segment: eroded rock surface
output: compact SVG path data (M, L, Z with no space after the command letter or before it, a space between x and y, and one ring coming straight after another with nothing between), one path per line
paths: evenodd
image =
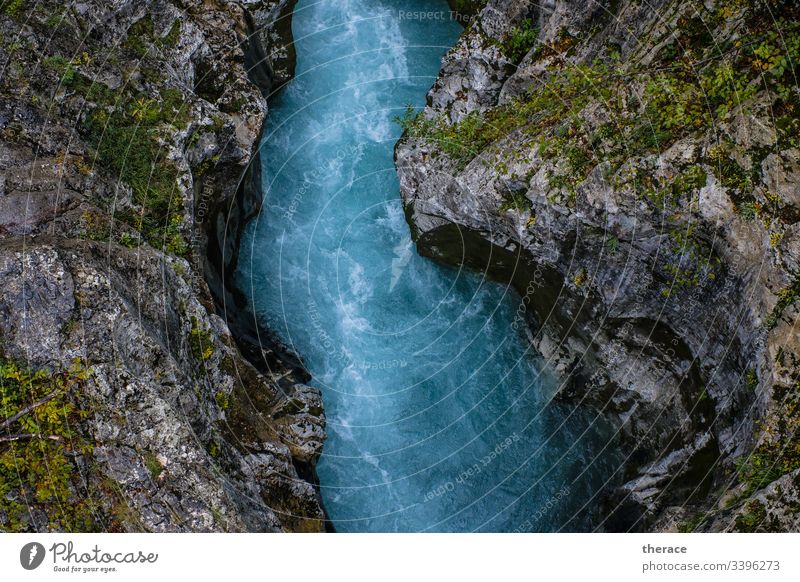
M314 485L314 466L325 438L325 418L318 391L304 384L307 375L274 344L261 346L255 368L242 355L213 299L226 296L225 279L214 256L218 223L237 208L237 185L253 159L267 108L266 96L291 75L289 24L293 2L165 1L10 2L0 17L0 55L4 64L0 85L0 354L31 369L57 372L79 361L89 374L75 402L87 414L77 427L92 447L68 451L74 463L73 497L93 496L92 528L131 531L321 531L325 518ZM60 528L28 498L29 515L17 529L42 530ZM11 527L0 510L0 530ZM275 67L269 50L280 54Z
M798 33L796 4L779 0L695 3L667 0L654 3L490 0L447 56L423 112L406 120L407 133L395 151L405 208L421 253L449 263L462 262L514 283L525 301L534 344L561 379L560 400L599 407L622 429L627 460L622 486L611 493L604 529L735 528L732 511L768 494L753 492L797 468L798 331L798 149L797 134L800 103L795 79L776 68L764 87L762 71L771 68L745 47L763 45L778 30L792 38L774 53L793 54ZM769 486L769 520L786 529L800 530L800 516L785 484Z

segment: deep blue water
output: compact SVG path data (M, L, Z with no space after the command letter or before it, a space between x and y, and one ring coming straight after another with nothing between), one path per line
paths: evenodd
M448 48L454 44L462 28L452 19L404 19L401 12L447 11L446 1L300 0L292 23L299 57L296 77L273 102L263 143L265 205L261 217L250 225L243 246L238 283L250 293L256 314L302 357L325 398L329 436L318 470L325 505L338 531L513 531L581 530L591 527L587 510L612 465L605 456L595 459L605 437L590 414L549 403L554 387L523 334L511 328L519 297L506 286L487 281L479 274L446 268L418 256L404 218L392 150L402 131L392 120L410 104L421 107Z

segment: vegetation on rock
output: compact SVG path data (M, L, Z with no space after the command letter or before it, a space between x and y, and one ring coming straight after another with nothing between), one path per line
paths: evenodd
M91 413L82 394L82 386L90 374L77 360L71 368L54 372L46 370L31 371L0 355L0 530L16 532L46 529L65 531L97 531L100 507L93 499L87 473L92 469L85 464L86 457L91 457L92 445L82 426Z
M775 409L778 413L761 426L758 445L752 453L741 460L738 466L738 478L747 485L746 496L764 487L781 476L791 473L800 467L800 379L789 387L777 385L773 387L772 397L776 404Z

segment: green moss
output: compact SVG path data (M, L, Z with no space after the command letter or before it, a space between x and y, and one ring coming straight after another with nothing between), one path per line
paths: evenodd
M177 44L180 37L181 28L181 24L180 19L176 19L165 36L159 40L159 44L166 47L170 48L174 48Z
M128 49L140 58L144 58L150 49L154 39L154 28L152 20L149 14L137 21L130 26L124 45Z
M206 444L206 449L209 454L214 458L218 458L221 452L219 445L216 441L212 440Z
M143 454L143 458L145 465L149 472L153 480L157 480L159 476L164 472L164 468L159 460L155 454L149 451L147 451Z
M136 96L128 102L126 107L130 115L134 120L147 127L156 127L163 124L168 124L180 128L186 127L190 120L190 112L182 93L179 89L172 87L162 88L154 99L143 95Z
M60 79L61 83L68 86L72 84L75 78L75 70L71 61L68 59L60 55L55 55L53 56L44 58L42 61L43 66L48 70L55 72Z
M212 117L212 121L211 130L215 133L217 133L223 129L226 121L224 116L220 114L214 114ZM413 112L413 106L412 109Z
M215 395L215 400L219 408L224 411L228 409L230 405L229 396L223 391L217 391Z
M522 212L527 210L531 210L532 204L525 194L525 192L519 191L510 191L505 194L504 200L498 209L502 212L513 210L518 212Z
M78 93L84 96L89 102L106 107L113 107L118 105L121 100L121 95L111 90L104 84L98 81L93 80L80 73L76 73L70 82L69 86Z

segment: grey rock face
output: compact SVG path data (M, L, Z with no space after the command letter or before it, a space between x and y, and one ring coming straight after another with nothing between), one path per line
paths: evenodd
M407 215L421 253L449 263L461 261L514 284L526 296L534 345L562 380L561 399L600 407L622 429L627 454L626 483L612 494L605 527L615 529L663 528L666 516L715 511L716 503L737 481L736 468L765 437L756 425L774 421L783 404L773 398L774 386L794 386L790 377L797 355L796 307L788 300L775 322L766 321L778 302L777 291L792 288L797 272L796 149L778 145L765 94L758 93L723 125L680 138L658 154L629 156L616 166L602 160L577 181L570 196L553 184L553 176L564 175L564 162L543 154L539 142L548 136L545 123L512 129L461 161L447 155L434 139L411 133L396 148L396 162ZM422 117L449 125L474 114L511 106L550 79L599 57L646 70L690 4L678 1L641 5L630 2L604 4L561 1L535 3L490 1L445 60ZM782 219L767 226L744 218L730 190L716 177L714 164L703 165L704 184L696 189L696 200L677 204L666 216L638 193L627 176L639 173L658 183L667 183L696 161L710 159L720 141L741 152L768 146L777 150L760 160L762 181L753 191L759 205L775 194L783 202ZM537 42L516 64L503 54L503 45L524 20L538 24ZM590 101L579 113L580 135L597 136L610 118L602 103ZM693 256L701 258L688 285L675 275L688 264L686 238L688 224ZM786 511L781 523L796 530L800 523ZM714 529L729 527L719 519Z
M286 45L291 41L265 26L281 18L285 35L292 2L250 2L254 17L240 3L188 1L40 2L29 14L0 17L3 59L14 69L0 80L0 333L2 354L34 369L61 370L78 358L90 372L81 400L89 415L79 429L95 446L75 458L78 467L93 467L88 487L108 492L100 501L100 526L127 531L322 531L325 517L313 482L313 469L325 439L325 418L319 391L302 383L306 376L300 367L288 368L277 358L260 372L242 355L225 319L219 317L204 275L223 293L206 253L215 212L235 201L239 180L253 159L267 108L265 96L278 81L265 40ZM162 225L145 223L159 209L142 196L142 183L126 171L147 146L161 151L151 172L171 172L175 195L165 238L154 235ZM135 142L136 133L125 133L114 150L101 155L92 123L105 113L127 120L122 132L138 125L148 141ZM47 529L48 520L41 516L27 524L30 529ZM110 121L103 139L115 139Z

